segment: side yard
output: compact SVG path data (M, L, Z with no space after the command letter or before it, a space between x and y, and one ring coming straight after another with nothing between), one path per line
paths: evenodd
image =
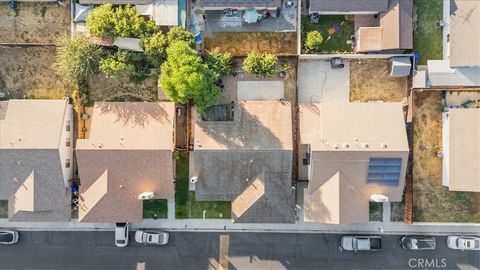
M189 153L185 151L176 152L176 168L175 191L175 215L177 219L199 219L203 218L203 212L206 211L205 214L206 218L223 218L227 219L231 218L231 202L201 202L195 201L195 191L188 191L189 181Z
M295 32L277 33L259 33L251 32L253 33L241 32L222 32L209 37L205 37L205 48L207 51L217 47L223 52L229 52L234 56L245 56L250 52L254 50L262 52L267 52L275 54L279 56L292 55L297 55L297 35Z
M442 11L443 13L442 0L415 0L415 14L416 22L414 26L414 50L419 53L419 65L426 65L427 60L437 60L443 58L442 33L442 29L437 26L437 22L443 19Z
M55 47L34 47L24 48L0 47L0 92L4 92L7 98L21 98L25 97L30 98L55 99L62 98L69 95L70 87L59 77L55 74L52 66L55 60Z
M60 4L54 3L30 3L16 2L17 6L17 10L13 10L9 9L6 2L2 2L0 6L0 43L35 43L52 44L59 35L67 32L70 24L70 1L64 1Z
M447 187L442 186L442 159L439 153L442 149L441 138L441 130L442 126L441 113L443 101L443 95L442 91L425 91L420 93L415 93L413 98L414 104L413 112L414 116L413 123L414 131L413 154L413 179L414 201L413 213L414 221L419 222L480 222L480 194L464 192L455 192L449 191Z

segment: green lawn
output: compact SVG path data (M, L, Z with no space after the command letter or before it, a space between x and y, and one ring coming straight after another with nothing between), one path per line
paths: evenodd
M192 219L203 218L203 211L206 210L206 218L231 218L231 202L203 202L195 201L195 193L188 190L189 181L188 177L189 175L188 152L179 152L176 155L176 162L175 203L175 214L177 219Z
M382 221L383 219L383 204L380 202L369 202L369 215L370 213L369 220L372 221Z
M143 217L146 219L151 219L151 218L155 219L159 218L162 219L166 219L167 217L168 211L167 200L163 199L154 199L152 200L147 200L143 202Z
M419 53L419 65L426 65L427 60L438 60L443 58L442 47L442 30L437 26L437 22L443 18L442 14L443 10L442 5L442 0L416 0L416 16L417 18L414 33L414 50Z
M322 45L322 49L324 53L343 52L352 52L351 45L347 44L347 40L350 40L352 35L354 35L354 26L353 22L346 20L344 15L321 15L320 18L319 23L315 24L310 23L310 16L302 16L302 52L304 52L304 43L307 33L314 30L318 31L323 35L324 41ZM340 25L340 31L334 33L330 39L328 39L328 29L332 27L335 24Z

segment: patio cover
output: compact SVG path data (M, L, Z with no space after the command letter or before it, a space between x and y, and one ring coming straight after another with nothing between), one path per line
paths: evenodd
M153 4L149 4L147 5L135 5L135 8L138 14L145 16L153 16Z
M155 4L155 13L154 18L156 25L169 26L174 26L178 25L178 1L176 0L157 0Z
M144 52L140 44L141 42L141 40L137 38L116 37L113 44L119 48L121 49L125 49L138 52Z
M427 60L428 74L428 82L430 86L457 86L476 87L480 86L480 67L463 67L451 68L450 65L449 60Z
M86 22L86 19L89 13L93 8L93 5L89 5L87 6L83 5L75 4L75 13L74 22Z
M253 9L247 9L243 17L245 21L245 22L250 23L255 23L259 20L260 20L262 16L257 10L252 8Z

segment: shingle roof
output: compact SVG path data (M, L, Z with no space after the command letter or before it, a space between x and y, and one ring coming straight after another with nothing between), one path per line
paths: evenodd
M386 11L388 7L388 0L310 0L310 12L372 12L377 12Z
M230 122L217 122L196 120L195 131L195 139L196 143L190 173L198 177L195 190L196 200L219 201L232 201L232 216L235 222L250 223L294 223L294 193L291 188L293 148L292 143L292 131L291 108L290 103L275 101L246 101L240 103L235 112L235 120Z
M104 102L95 104L92 119L90 139L78 140L76 153L81 184L80 189L80 196L79 219L83 222L140 222L143 217L143 202L136 197L142 192L154 192L155 199L170 199L174 197L173 178L173 161L172 157L175 115L175 107L172 102L150 103L112 103Z

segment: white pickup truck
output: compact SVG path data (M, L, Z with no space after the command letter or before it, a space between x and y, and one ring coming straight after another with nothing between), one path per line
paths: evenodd
M341 248L344 250L353 251L358 252L356 251L361 251L380 250L381 248L381 236L345 236L341 238Z

